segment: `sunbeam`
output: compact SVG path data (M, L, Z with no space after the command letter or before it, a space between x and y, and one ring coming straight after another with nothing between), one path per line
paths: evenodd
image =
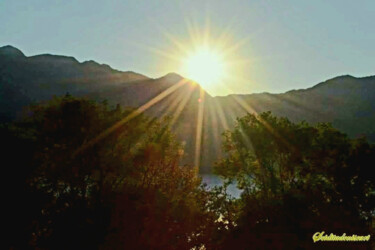
M200 159L201 147L202 141L201 143L202 137L203 121L204 113L205 93L203 89L200 89L200 100L198 108L197 120L195 148L194 163L194 167L197 167L199 170L200 163Z
M100 141L105 138L116 130L129 121L133 119L141 114L155 104L159 102L172 93L187 83L187 79L182 79L177 83L173 85L146 103L141 106L137 109L124 118L113 125L101 133L96 137L86 143L76 150L77 151L73 154L73 158L74 157L82 151L91 146L94 145Z
M195 89L196 85L190 87L187 94L186 93L184 98L179 104L173 115L171 122L171 126L173 126L181 114L181 113L185 107L190 98L192 94L194 89Z
M208 112L206 119L210 120L211 121L210 125L207 121L206 126L211 126L207 128L205 128L205 133L210 133L214 141L212 147L213 147L215 151L215 155L219 156L221 152L220 150L221 140L219 128L219 120L216 112L215 107L212 102L207 102L206 105Z
M235 95L233 95L234 100L249 113L255 114L257 118L270 133L272 134L287 146L291 148L293 148L293 146L278 133L265 121L260 117L257 114L259 113L254 109L242 99L239 97Z
M229 127L225 116L222 108L220 103L219 103L217 99L213 99L213 106L214 104L216 108L215 110L221 122L221 124L225 130L229 129Z
M163 118L167 116L170 116L171 114L179 105L184 99L186 95L187 94L182 91L178 93L174 92L175 93L171 94L171 98L170 103L166 103L163 108L163 110L160 110L161 116L161 118Z

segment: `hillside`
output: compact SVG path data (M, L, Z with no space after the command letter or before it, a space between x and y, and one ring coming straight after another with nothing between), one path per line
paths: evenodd
M36 102L49 100L53 95L63 95L67 93L76 96L83 96L97 100L106 100L113 105L119 104L123 106L138 107L147 103L151 100L153 105L145 111L150 115L158 117L171 116L174 123L173 127L178 137L185 145L185 157L182 163L193 164L196 153L196 138L199 121L202 117L201 158L201 172L208 172L215 159L221 155L221 134L225 129L233 126L236 117L242 116L247 112L259 112L271 110L276 116L285 116L294 121L300 121L305 120L311 123L322 122L331 122L334 126L353 137L366 136L371 140L375 140L375 76L359 78L351 76L340 76L318 84L308 89L294 90L280 94L272 94L268 93L241 95L231 95L223 97L211 97L197 84L173 73L157 79L153 79L137 73L114 70L110 66L90 61L80 63L73 57L51 55L47 54L27 57L18 49L11 46L0 47L0 121L11 121L22 115L22 108L26 105ZM164 98L157 99L152 99L157 96Z

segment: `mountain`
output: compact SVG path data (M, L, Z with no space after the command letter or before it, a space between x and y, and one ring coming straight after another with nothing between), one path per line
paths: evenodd
M193 156L197 123L196 113L198 109L200 94L204 93L206 99L211 98L199 85L173 73L157 79L152 79L140 74L115 70L108 66L91 61L81 63L72 57L51 55L47 54L27 57L19 50L10 46L0 47L0 121L5 122L14 120L22 116L23 107L33 103L47 101L55 95L60 96L68 93L74 96L85 97L100 101L106 100L113 105L119 104L125 107L138 107L147 103L151 100L153 104L146 112L153 116L159 116L176 115L172 119L175 124L174 128L185 145L186 153L184 163L193 164ZM157 96L162 97L158 101Z
M249 112L272 111L275 115L284 116L295 122L305 120L311 123L322 122L331 122L334 126L353 137L364 136L375 142L375 76L359 78L347 75L334 78L318 84L308 89L294 90L280 94L272 94L268 93L241 95L230 95L222 97L211 97L196 83L174 73L168 74L160 78L153 79L134 72L125 72L116 70L105 64L99 64L94 61L79 62L73 57L46 54L27 57L18 49L11 46L0 47L0 121L11 121L21 116L23 107L32 103L49 100L54 95L64 95L69 92L72 96L86 97L97 100L107 100L109 104L143 108L149 115L158 117L171 116L174 131L185 146L185 155L181 164L194 164L200 158L201 172L209 172L214 161L222 155L221 148L221 134L225 129L233 127L236 117L242 116ZM196 142L198 136L200 143Z
M279 116L286 116L291 120L296 122L305 120L311 123L322 122L329 122L352 137L357 137L363 135L367 136L370 140L375 141L375 111L375 76L358 78L347 75L337 77L318 84L308 89L294 90L281 94L271 94L267 93L259 94L242 95L236 97L241 99L256 111L259 112L270 110L275 114ZM233 101L233 96L221 97L220 101L227 112L231 109L237 110ZM241 111L235 112L236 116L241 115Z

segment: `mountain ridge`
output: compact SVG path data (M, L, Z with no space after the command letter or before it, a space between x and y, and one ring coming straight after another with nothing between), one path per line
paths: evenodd
M365 136L375 142L375 76L357 77L346 75L335 77L305 89L293 90L277 94L268 93L234 94L213 97L204 91L199 84L173 72L157 78L151 78L135 72L116 70L105 64L100 64L92 60L80 62L73 57L45 54L28 57L23 54L21 50L11 46L0 47L0 120L5 121L11 121L21 116L23 107L32 103L49 100L55 95L63 95L67 93L79 97L85 97L99 101L106 100L112 105L120 104L125 107L139 107L146 104L152 103L145 113L155 117L172 116L173 128L178 138L185 146L185 154L182 164L194 164L193 158L199 157L202 166L201 171L208 172L216 159L222 155L221 146L221 133L225 130L234 126L235 118L242 116L249 112L257 112L272 111L275 115L287 117L294 122L305 120L310 123L329 122L352 137ZM199 120L198 116L200 108L203 108L203 130L201 138L196 138ZM198 139L202 145L200 155L196 156L194 151Z
M156 78L152 78L140 73L132 71L125 71L112 68L109 64L103 64L99 63L94 60L88 60L80 62L73 56L58 55L47 53L39 54L37 55L27 56L19 49L11 45L6 45L1 47L0 48L0 56L3 55L7 56L7 54L13 56L15 55L24 57L29 58L42 60L43 59L51 59L53 60L71 62L86 66L87 65L97 67L103 67L118 73L130 73L139 75L147 79L152 79L156 80L161 79L172 79L176 80L186 79L192 81L186 78L175 72L170 72L166 74ZM279 93L264 92L256 93L248 93L244 94L238 93L233 93L226 95L214 96L217 97L225 97L233 95L237 95L239 96L246 95L269 94L275 95L280 94L285 94L291 92L305 91L320 87L324 85L333 81L341 80L349 78L354 79L370 79L375 78L375 75L371 75L358 77L348 74L345 75L337 76L318 83L312 86L306 88L294 89Z

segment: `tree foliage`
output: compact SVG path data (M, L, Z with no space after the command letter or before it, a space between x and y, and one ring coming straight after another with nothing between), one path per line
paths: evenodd
M123 123L134 110L76 98L67 95L49 102L32 106L23 120L0 127L3 149L3 178L6 248L21 249L221 249L274 248L293 249L314 247L311 237L316 232L331 232L338 235L347 234L367 235L371 232L375 206L374 191L375 175L372 170L375 157L375 147L364 139L351 139L328 124L309 125L305 122L294 123L285 118L275 117L269 112L256 115L250 114L238 119L233 131L225 131L223 146L227 156L218 161L214 171L224 179L224 184L209 190L201 184L196 169L178 164L183 150L169 129L168 120L158 120L139 115ZM243 191L240 198L230 197L226 187L235 182ZM121 124L109 133L104 133L116 124ZM335 246L327 242L324 246L329 249ZM359 246L370 249L370 245L363 244Z
M170 131L167 122L148 118L142 115L136 117L95 143L89 143L114 124L130 114L133 110L124 110L120 107L112 108L105 103L97 103L83 99L77 99L67 95L62 98L56 98L47 104L34 106L30 109L29 116L20 122L3 127L1 132L7 137L5 141L13 145L6 147L7 167L7 188L12 190L7 199L8 214L14 215L6 223L9 228L8 246L25 249L29 247L47 249L94 249L101 248L122 249L126 248L135 249L186 249L201 244L204 226L207 219L205 205L200 198L205 193L199 188L200 182L195 170L189 167L179 167L178 162L181 152L181 148Z
M352 140L328 124L319 124L312 126L304 122L296 124L285 118L273 117L269 111L258 115L250 114L238 119L234 131L227 131L224 135L224 148L228 156L217 163L215 171L229 183L236 181L239 188L243 189L236 220L237 227L232 230L225 243L227 247L235 245L239 246L250 245L256 246L293 248L297 247L308 248L311 242L311 237L315 232L326 231L338 234L369 234L370 226L374 215L375 201L374 185L375 177L373 162L375 158L375 146L368 144L363 138Z

